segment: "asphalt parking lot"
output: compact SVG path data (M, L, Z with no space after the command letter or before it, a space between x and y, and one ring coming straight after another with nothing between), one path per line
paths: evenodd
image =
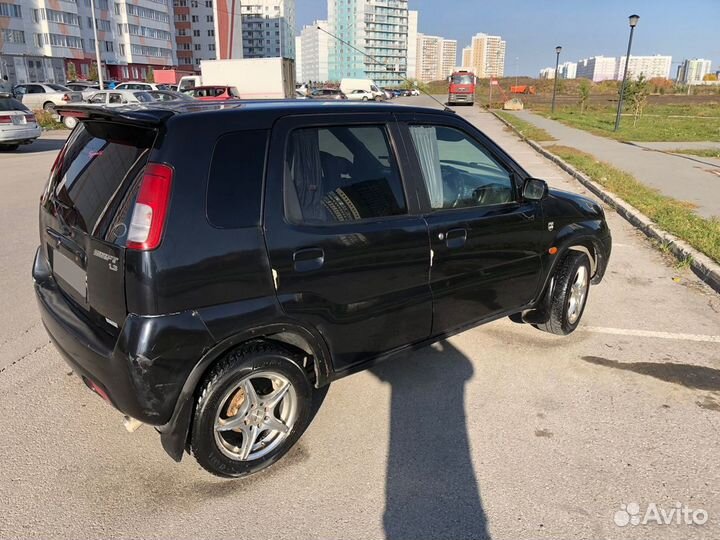
M275 467L243 481L223 481L208 475L188 456L178 465L165 455L156 433L147 426L130 435L122 426L121 416L84 387L50 344L37 315L29 270L38 241L37 202L62 137L55 133L14 154L0 154L0 282L4 309L0 312L0 532L2 538L307 538L397 539L644 538L719 538L720 526L720 297L686 270L677 267L620 217L607 210L615 244L605 281L592 289L581 329L564 339L504 319L332 384L319 413L299 444ZM584 193L583 188L504 129L494 117L469 106L457 110L501 144L535 176L546 178L552 186ZM708 519L703 523L641 521L653 505L666 516L674 509L702 510ZM432 104L427 97L402 99L410 103Z

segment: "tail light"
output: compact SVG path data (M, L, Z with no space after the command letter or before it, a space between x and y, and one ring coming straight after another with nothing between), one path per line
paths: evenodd
M12 123L12 117L9 115L3 115L1 116L0 117L0 124L8 124Z
M25 116L26 122L36 122L36 117L33 115L35 114L26 114Z
M167 165L154 163L149 163L145 169L132 215L128 233L126 247L130 249L145 251L157 248L162 240L169 204L173 174L173 169Z

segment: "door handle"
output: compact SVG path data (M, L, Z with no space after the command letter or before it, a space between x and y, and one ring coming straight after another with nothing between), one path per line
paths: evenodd
M463 247L465 244L467 237L467 229L453 229L448 231L445 236L446 246L451 249Z
M305 272L320 269L324 263L324 251L320 248L306 248L293 252L293 269L297 272Z

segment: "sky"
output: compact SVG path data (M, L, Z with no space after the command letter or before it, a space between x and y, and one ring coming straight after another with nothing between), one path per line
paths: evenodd
M720 0L414 0L409 0L409 8L419 11L418 32L458 40L458 57L463 46L469 45L471 36L479 32L502 36L506 43L505 75L536 75L542 67L554 66L556 45L563 46L560 61L574 61L595 55L620 56L625 54L629 32L628 16L635 13L641 16L633 38L632 55L671 55L674 63L670 74L674 76L678 63L686 58L703 58L712 60L713 71L720 68ZM327 0L296 0L298 31L315 20L327 18Z

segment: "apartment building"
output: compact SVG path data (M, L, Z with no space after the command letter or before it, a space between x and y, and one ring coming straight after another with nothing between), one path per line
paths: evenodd
M678 72L678 82L691 85L703 84L704 76L711 73L711 61L706 59L686 59L680 66Z
M471 45L463 50L463 66L472 70L478 78L501 77L504 75L504 70L506 43L500 36L494 36L483 33L479 33L472 37Z
M672 57L660 55L648 56L635 56L631 55L628 64L628 79L636 79L642 74L646 79L659 78L669 78L672 64ZM622 80L625 68L626 57L619 57L617 65L617 70L616 79Z
M457 61L457 40L443 39L441 53L440 66L439 79L446 79L455 69Z
M68 65L72 63L79 77L87 77L96 59L90 0L0 0L0 73L8 76L12 83L48 81L64 82ZM107 78L124 79L144 78L151 68L169 67L177 64L172 9L169 0L95 0L95 13L103 75Z
M200 67L200 61L216 59L218 53L216 39L216 9L215 2L221 3L225 0L174 0L174 15L175 35L178 63L178 68L194 71L198 71Z
M329 71L328 67L329 57L329 44L330 36L326 33L328 29L328 21L325 20L316 21L311 25L304 27L300 35L297 39L300 45L299 50L296 46L296 77L298 81L307 82L311 81L316 82L323 82L329 80Z
M243 46L242 57L247 58L280 57L295 59L295 25L296 17L295 0L242 0L240 10L242 21L242 32Z
M408 26L407 49L407 72L406 76L410 79L417 78L417 58L418 52L417 48L418 26L418 11L410 10L408 12Z
M338 80L344 78L369 78L381 86L400 86L407 76L409 17L407 0L328 0L328 20L330 32L353 46L331 38L329 56L329 79Z
M577 63L573 62L565 62L558 65L558 79L575 79L577 75ZM539 71L539 78L544 79L554 79L555 75L555 67L546 67Z
M596 82L607 80L612 80L616 79L617 73L617 62L615 57L595 56L578 61L576 71L577 78L586 78Z
M461 66L464 68L469 68L472 64L472 47L465 47L462 49L461 60Z

